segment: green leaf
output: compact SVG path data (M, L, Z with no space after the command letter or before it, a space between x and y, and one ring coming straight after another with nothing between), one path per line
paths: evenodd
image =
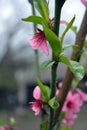
M5 120L1 118L0 119L0 126L1 126L5 124Z
M71 59L70 64L71 64L70 68L73 73L78 80L79 81L83 78L84 74L85 74L83 66L79 63L75 61L72 61Z
M44 64L43 62L41 66L43 70L44 69L51 67L55 62L56 61L49 60L45 61Z
M63 43L63 40L66 34L71 27L75 19L75 15L71 20L67 25L67 26L62 35L61 40Z
M38 84L41 90L43 98L44 98L45 102L48 102L50 98L50 88L44 85L43 84L40 80L41 79L37 79Z
M73 51L74 50L78 47L75 45L68 45L64 44L62 48L62 51L64 51L69 48L72 47Z
M85 49L87 49L87 41L85 41L84 44Z
M45 21L42 17L38 16L30 16L26 18L22 18L23 21L28 22L32 22L37 24L41 24L45 23Z
M75 61L70 60L66 57L62 55L61 54L59 61L67 65L76 78L79 82L83 77L84 75L84 70L83 66L79 63Z
M65 64L69 67L70 66L70 62L68 58L66 56L62 55L60 55L59 60L61 62Z
M41 15L43 17L44 17L47 22L49 22L49 13L48 4L46 0L34 0L34 4L36 8Z
M56 56L57 56L61 53L62 47L60 40L53 31L52 31L44 25L43 26L45 35L53 51L55 55Z
M75 26L71 26L71 29L76 35L77 31L77 27Z
M51 99L50 99L48 103L53 109L57 109L59 106L59 104L55 97Z
M83 54L84 50L80 50L76 55L75 58L77 59Z
M41 130L47 130L46 122L43 122L41 125Z

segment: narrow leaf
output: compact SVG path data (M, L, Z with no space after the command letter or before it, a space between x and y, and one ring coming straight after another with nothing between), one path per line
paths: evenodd
M49 60L46 61L41 65L42 69L46 69L50 67L54 64L55 61Z
M61 53L62 47L60 40L53 31L52 31L44 25L43 26L45 34L46 37L55 55L56 56L57 56Z
M28 22L32 22L38 24L40 24L45 23L44 19L42 17L38 16L30 16L26 18L22 18L23 21Z
M42 93L42 95L45 101L48 102L48 101L50 97L50 88L44 85L43 84L40 80L41 79L37 79L37 81Z
M75 16L74 16L71 21L67 24L67 26L62 35L61 40L63 43L63 40L66 34L71 27L75 19Z
M46 21L49 21L49 13L48 4L46 0L34 0L34 4L36 8L41 15L41 16L45 18Z

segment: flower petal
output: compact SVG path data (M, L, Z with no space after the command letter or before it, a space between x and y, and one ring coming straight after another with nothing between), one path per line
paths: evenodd
M39 100L41 95L41 91L39 87L40 86L36 86L33 92L33 97L38 100L38 98Z
M44 38L41 45L40 46L41 50L48 56L49 55L49 51L46 39Z

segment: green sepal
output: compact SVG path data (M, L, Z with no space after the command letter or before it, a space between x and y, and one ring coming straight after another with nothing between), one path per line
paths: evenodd
M67 25L67 26L62 35L61 40L63 43L63 40L66 34L71 27L75 19L75 15L71 20Z
M51 107L54 109L57 109L59 106L59 104L55 97L51 98L53 99L50 99L48 103L50 106Z
M83 77L85 72L84 73L84 69L83 66L79 63L75 61L70 60L66 57L63 55L61 55L59 59L59 61L67 65L76 78L79 82Z
M55 62L56 61L48 60L44 62L43 62L41 66L42 69L46 69L51 67Z
M43 18L48 22L49 22L49 11L48 4L46 0L34 0L34 5Z
M57 56L61 53L62 49L61 41L60 40L53 31L52 31L43 24L44 32L47 39L52 49L55 56Z
M30 16L26 18L22 18L23 21L28 22L32 22L37 24L41 24L42 26L43 22L45 24L46 23L44 19L42 17L38 16Z
M41 79L37 79L38 84L41 90L42 96L45 102L48 102L50 98L50 88L42 83L40 80Z

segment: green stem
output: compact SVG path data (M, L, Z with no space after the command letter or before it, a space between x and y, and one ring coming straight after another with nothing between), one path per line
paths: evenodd
M38 50L33 51L35 52L35 59L36 71L36 75L39 79L40 77L40 72L39 61L39 57ZM36 15L34 6L33 1L33 0L32 1L32 5L31 3L32 9L32 14L35 15ZM36 24L33 24L34 33L36 33L36 28L37 28Z
M53 98L55 96L56 86L56 76L57 70L58 62L56 62L56 58L55 57L53 53L52 55L52 60L55 61L55 62L52 66L51 71L51 94L50 98ZM59 33L59 28L60 22L61 8L61 0L55 0L55 14L54 25L54 29L53 30L54 32L58 37ZM53 130L53 124L52 126L53 122L54 116L54 111L51 107L50 109L50 113L49 122L49 126L48 130Z
M36 70L36 74L39 79L40 77L40 72L39 61L39 57L38 50L33 51L35 52L35 58Z

